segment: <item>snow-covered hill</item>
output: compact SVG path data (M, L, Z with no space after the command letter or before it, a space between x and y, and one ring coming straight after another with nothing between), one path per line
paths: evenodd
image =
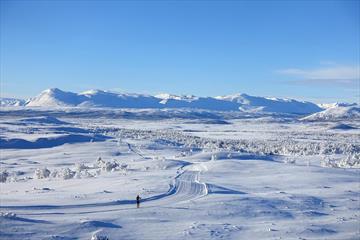
M319 107L325 109L327 109L337 107L345 107L356 106L356 103L341 103L337 102L335 103L324 103L318 104Z
M26 102L25 100L13 98L0 98L0 105L1 107L14 106L23 106Z
M46 90L36 97L30 100L27 106L48 107L61 106L98 107L127 108L190 108L214 110L226 111L233 110L238 110L238 105L233 103L212 98L194 97L183 97L167 94L163 94L155 96L140 94L117 93L99 90L92 90L77 94L78 93L66 92L56 88Z
M260 111L282 113L289 113L304 114L317 112L322 110L320 107L313 103L309 102L302 101L298 101L293 99L269 98L251 96L246 94L234 94L236 95L220 96L215 98L222 100L238 103L240 105L240 109L248 111Z
M42 92L37 96L29 100L29 101L26 105L26 106L37 107L51 107L72 106L76 106L80 104L86 100L86 98L78 94L70 92L66 92L56 88L51 88L53 89L48 89Z
M29 100L25 105L31 107L98 107L121 108L155 108L159 109L168 108L179 108L200 109L222 111L242 111L250 113L256 112L260 112L294 114L311 114L324 110L314 103L287 99L257 97L244 94L240 94L216 97L199 97L191 95L180 96L168 94L160 94L155 96L142 94L116 93L108 91L96 90L92 90L80 93L66 92L56 88L45 90L37 96Z
M329 121L346 120L350 120L359 119L360 121L360 108L357 104L357 106L343 107L333 107L317 113L315 113L309 116L302 118L302 120L311 121Z

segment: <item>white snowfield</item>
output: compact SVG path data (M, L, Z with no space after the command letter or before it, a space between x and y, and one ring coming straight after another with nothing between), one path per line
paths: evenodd
M41 108L0 108L0 192L0 239L93 239L255 239L358 239L360 234L360 123L357 119L347 118L302 120L300 115L256 113L181 109L161 109ZM181 98L176 96L161 95L168 100ZM141 198L140 205L135 204L138 193ZM90 95L95 92L87 92L81 94Z

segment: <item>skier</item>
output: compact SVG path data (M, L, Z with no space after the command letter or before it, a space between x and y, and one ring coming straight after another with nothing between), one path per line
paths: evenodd
M139 208L140 204L140 202L141 198L138 194L136 198L137 208Z

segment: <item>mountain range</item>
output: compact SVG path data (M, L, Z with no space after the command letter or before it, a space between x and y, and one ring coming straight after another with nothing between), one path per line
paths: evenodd
M57 88L53 88L45 90L35 97L25 100L6 98L0 98L1 106L51 107L96 107L119 108L180 108L199 109L223 111L263 112L298 114L305 115L320 112L327 108L331 108L335 106L350 106L347 104L317 105L317 104L305 101L300 101L292 99L271 98L252 96L245 94L237 94L225 96L211 97L199 97L191 95L180 95L182 96L167 94L152 95L140 94L118 93L100 90L92 90L78 93L63 91Z

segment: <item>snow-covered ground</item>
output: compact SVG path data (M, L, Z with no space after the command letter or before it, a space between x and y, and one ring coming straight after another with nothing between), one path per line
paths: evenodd
M1 182L0 239L212 239L358 239L360 234L360 122L351 119L331 121L325 120L302 121L302 117L277 115L244 115L240 113L180 110L145 110L57 109L3 108L0 112ZM138 193L142 199L138 207L135 199Z

